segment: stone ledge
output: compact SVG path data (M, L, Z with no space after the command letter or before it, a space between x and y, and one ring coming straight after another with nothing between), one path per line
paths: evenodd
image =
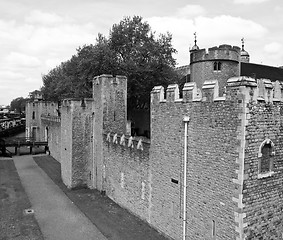
M259 173L258 175L258 179L260 179L270 177L276 173L273 171L269 171L271 172L263 173Z
M61 118L59 116L49 115L41 115L41 120L43 120L55 122L61 122Z

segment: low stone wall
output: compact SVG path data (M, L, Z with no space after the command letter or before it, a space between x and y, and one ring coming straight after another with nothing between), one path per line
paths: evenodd
M148 221L149 213L149 200L150 184L151 186L149 175L149 142L147 141L136 140L132 138L119 136L113 134L104 135L103 148L104 161L103 172L103 187L107 195L108 196L120 205L126 208L136 215L143 219Z
M45 133L48 135L44 137L48 139L44 139L43 137L42 141L47 140L49 149L50 155L58 161L60 162L61 160L61 119L57 116L44 116L44 114L41 118L42 124L42 128Z

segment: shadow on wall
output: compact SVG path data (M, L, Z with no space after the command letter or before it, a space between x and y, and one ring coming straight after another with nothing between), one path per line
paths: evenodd
M127 133L132 136L143 136L147 138L150 138L150 112L149 108L138 108L140 109L136 109L128 110L127 130Z

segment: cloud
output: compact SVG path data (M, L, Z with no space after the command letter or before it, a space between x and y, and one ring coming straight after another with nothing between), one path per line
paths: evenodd
M237 4L243 4L245 5L254 4L266 2L271 0L234 0L234 3Z
M275 66L282 66L283 64L283 45L280 43L276 42L273 42L266 44L263 49L264 51L264 53L263 53L265 57L262 62L265 64L266 63L272 62L276 62Z
M266 44L264 47L264 51L268 53L277 53L281 51L282 51L282 44L281 44L277 42L271 42L273 43Z
M11 52L6 58L7 63L10 65L17 67L27 67L32 68L37 67L41 65L41 61L36 57L32 56L17 52Z
M184 18L190 18L196 16L204 15L206 12L206 11L202 6L198 5L186 5L185 7L181 8L179 8L177 12L177 16Z
M189 64L189 49L194 43L194 37L193 33L197 31L197 37L199 48L205 48L227 43L228 44L240 46L240 38L245 37L249 43L256 42L266 34L267 30L259 24L247 19L225 15L213 17L212 18L203 16L201 16L191 19L175 17L155 17L146 19L152 27L158 33L171 32L173 36L172 43L178 52L179 65L184 65Z
M33 24L35 23L45 25L52 25L56 24L61 23L64 21L63 17L60 16L56 14L52 13L43 12L39 10L32 10L29 15L25 17L25 22Z
M22 21L14 20L8 20L0 19L0 44L2 48L0 54L0 81L1 89L10 87L13 91L9 93L6 91L0 95L0 104L8 104L11 98L17 97L29 92L32 89L39 88L42 84L42 74L46 74L51 69L55 67L62 62L72 57L76 52L76 48L85 44L94 43L96 38L97 30L95 23L73 21L73 19L64 17L63 15L58 15L51 12L45 12L37 10L33 10L22 17ZM14 86L21 86L19 91Z
M16 72L8 70L1 70L0 72L1 86L4 82L9 84L10 80L15 79L20 79L24 77L25 76L21 73Z
M24 82L29 83L33 83L31 84L35 83L34 84L38 83L38 78L32 77L28 77L24 79Z
M23 42L19 46L22 50L26 50L30 51L35 52L45 51L47 49L52 52L60 52L65 49L73 48L74 50L81 45L90 43L94 43L95 39L94 33L94 26L91 24L69 24L65 23L59 25L55 27L46 27L40 26L34 29L33 33L31 34L29 38L23 39Z
M201 35L202 35L207 39L211 39L211 37L216 36L217 39L228 40L240 41L240 39L236 39L243 36L249 39L257 39L264 36L267 31L264 27L257 23L247 19L225 15L220 15L222 16L217 16L213 18L199 17L195 19L195 25L196 31L199 31Z

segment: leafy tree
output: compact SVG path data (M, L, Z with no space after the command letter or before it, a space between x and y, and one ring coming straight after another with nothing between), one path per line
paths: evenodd
M149 103L150 93L154 85L165 85L177 81L177 75L174 69L176 62L172 55L177 52L171 45L172 35L168 33L162 34L157 38L155 38L154 34L151 30L150 25L146 22L142 22L142 17L134 16L133 18L127 17L122 20L119 24L114 24L110 32L109 43L111 49L115 52L118 63L118 73L128 77L128 98L130 99L129 103L134 105L146 102Z
M124 75L128 78L128 106L131 108L141 103L149 103L150 92L155 85L166 85L177 81L177 75L174 69L176 62L172 55L176 52L171 43L172 37L170 33L162 34L156 38L154 33L148 23L143 21L142 17L136 16L131 18L126 16L119 24L114 24L110 32L108 39L99 33L94 45L85 45L77 49L77 53L70 59L43 76L43 86L42 91L45 99L52 100L58 100L68 97L87 97L91 96L91 88L90 83L94 76L103 74Z
M47 74L43 76L43 85L42 90L44 97L44 99L56 101L66 98L74 98L91 97L92 92L91 85L91 81L94 76L100 75L106 73L114 74L117 67L115 55L108 46L108 42L106 38L99 34L95 45L85 45L77 49L77 54L72 56L70 60L62 63Z
M10 104L10 110L15 111L17 113L22 113L25 109L26 99L22 97L18 97L18 98L13 99Z

